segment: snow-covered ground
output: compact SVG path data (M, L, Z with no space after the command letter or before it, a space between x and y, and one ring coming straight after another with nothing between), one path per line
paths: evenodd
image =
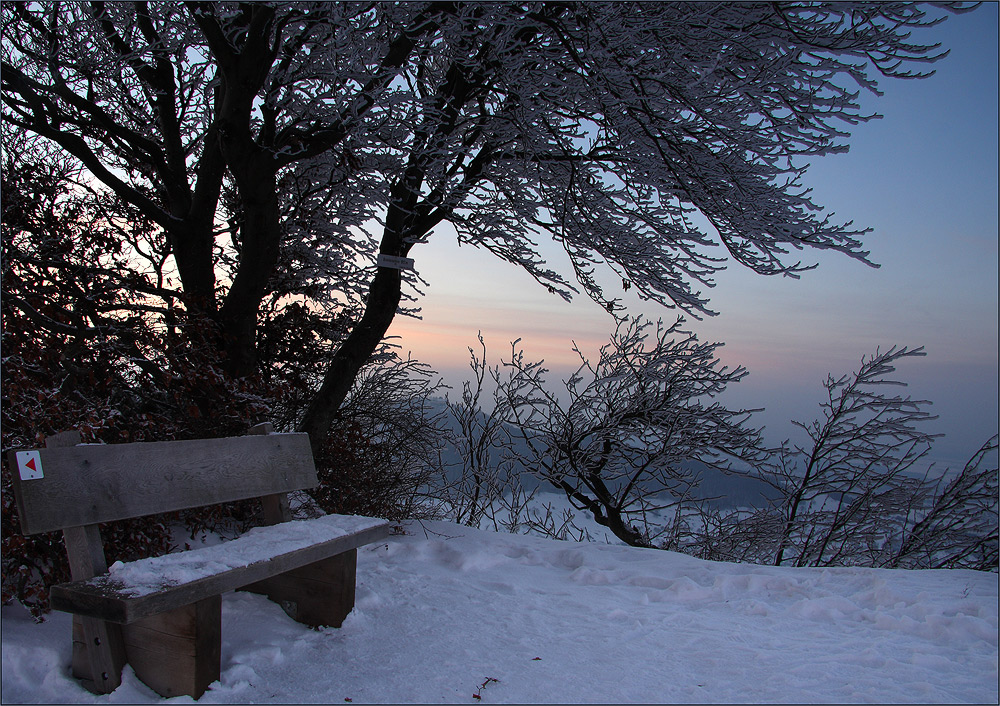
M341 629L313 630L289 620L278 606L255 594L227 594L223 601L222 678L201 698L202 703L476 702L582 702L998 702L998 575L964 571L780 568L707 562L679 554L595 543L581 544L490 532L433 522L407 525L405 534L359 551L357 607ZM43 624L34 624L23 607L2 608L2 702L156 703L161 700L127 669L122 687L108 697L89 695L69 676L70 618L56 613Z

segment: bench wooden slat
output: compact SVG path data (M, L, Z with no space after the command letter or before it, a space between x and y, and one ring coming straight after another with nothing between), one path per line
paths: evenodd
M209 575L163 586L155 589L139 588L139 592L154 591L136 596L137 589L126 585L115 579L114 573L96 577L87 581L67 583L51 587L50 597L53 608L122 624L126 624L197 601L206 597L243 587L385 538L389 531L389 522L370 518L346 518L338 516L326 516L312 520L285 523L289 525L312 525L308 530L282 544L271 533L249 534L221 545L135 562L130 566L177 557L178 561L197 562L203 561L206 568L214 558L234 555L244 548L253 554L253 542L266 542L267 558L242 566L229 567L224 564ZM338 523L343 524L347 519L361 528L346 531L335 529ZM282 524L268 529L281 531ZM330 528L323 537L323 524Z
M27 535L70 527L107 522L263 496L313 487L318 483L307 434L296 433L194 440L103 445L87 445L38 449L44 478L20 481L14 450L10 455L23 534Z

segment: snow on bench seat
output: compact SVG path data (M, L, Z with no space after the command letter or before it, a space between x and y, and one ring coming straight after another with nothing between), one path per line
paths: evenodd
M113 565L109 573L92 579L53 586L51 593L52 608L125 624L287 572L388 536L389 523L385 520L358 516L328 515L318 518L256 528L236 539L213 546Z

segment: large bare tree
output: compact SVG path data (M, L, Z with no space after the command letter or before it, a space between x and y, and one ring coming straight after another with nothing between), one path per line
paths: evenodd
M3 6L2 93L5 136L28 132L49 141L78 163L81 185L110 193L109 222L140 217L151 229L119 229L122 246L151 292L215 323L229 373L242 377L259 369L259 322L292 304L347 321L343 337L318 325L300 339L327 351L298 424L319 445L355 379L419 278L376 254L403 258L447 221L462 239L522 267L543 285L567 299L580 289L615 313L617 281L649 299L698 315L710 312L702 291L730 258L762 274L796 275L809 267L791 254L798 249L833 249L868 264L859 229L830 219L810 198L803 182L807 159L846 150L847 127L871 119L859 108L858 91L877 92L876 77L919 77L913 66L942 56L937 46L913 39L913 31L936 21L913 3L463 3L4 2ZM544 236L563 246L573 273L554 272L541 258L535 243ZM709 229L696 226L695 213L707 219Z

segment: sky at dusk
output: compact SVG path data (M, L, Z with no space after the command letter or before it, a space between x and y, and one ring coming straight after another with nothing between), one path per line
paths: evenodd
M818 416L826 373L845 374L856 369L862 356L893 345L925 346L927 357L904 360L897 371L912 397L933 400L931 411L941 417L927 428L947 435L936 444L934 456L943 463L960 466L998 427L998 4L990 3L914 35L918 41L939 41L952 53L934 65L936 75L919 81L880 79L884 97L862 95L862 107L885 118L851 128L850 153L815 159L804 180L818 204L858 226L875 228L864 242L881 269L873 269L838 253L802 252L803 261L820 263L800 279L760 276L736 264L716 277L717 287L707 293L718 316L686 323L702 340L725 341L720 357L728 365L744 364L751 373L722 399L732 406L767 408L757 419L773 444L794 434L788 419L807 421ZM410 252L420 276L430 284L420 300L423 320L398 317L389 332L401 349L437 369L456 397L468 375L468 349L482 330L493 365L510 352L510 341L519 338L529 360L545 359L554 386L577 366L572 341L593 356L614 330L612 317L582 294L570 304L548 293L525 273L483 251L457 245L454 233L443 228ZM626 297L630 313L672 321L678 312ZM541 253L565 275L569 263L556 245L543 244Z

